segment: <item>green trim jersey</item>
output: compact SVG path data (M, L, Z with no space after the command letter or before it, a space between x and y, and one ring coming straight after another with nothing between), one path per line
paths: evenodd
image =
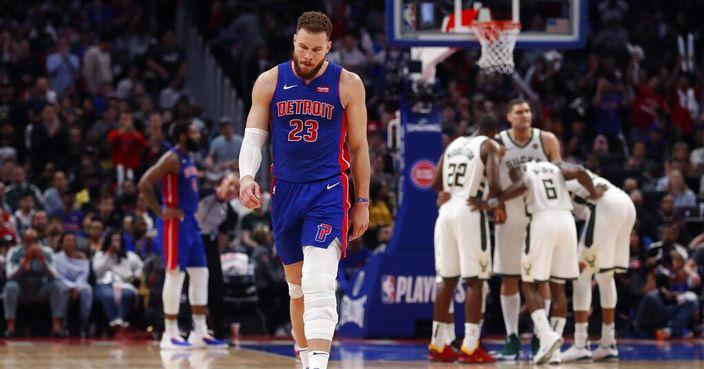
M548 210L573 210L571 198L560 169L554 164L546 161L544 162L527 162L524 167L526 182L529 188L526 200L527 209L528 213L533 214L537 212Z
M475 197L485 198L488 191L484 191L486 187L485 166L480 154L481 145L489 138L485 136L474 136L472 137L458 137L449 144L443 156L443 190L450 193L452 197L458 197L467 200L470 196Z

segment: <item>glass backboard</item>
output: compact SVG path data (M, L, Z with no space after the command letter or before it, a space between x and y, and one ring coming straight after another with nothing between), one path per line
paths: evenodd
M478 48L479 44L469 27L472 22L479 20L511 20L521 22L522 28L516 43L516 48L578 48L583 46L586 38L587 26L588 0L486 0L482 1L462 0L387 0L387 38L391 45L402 47L446 46L451 47Z

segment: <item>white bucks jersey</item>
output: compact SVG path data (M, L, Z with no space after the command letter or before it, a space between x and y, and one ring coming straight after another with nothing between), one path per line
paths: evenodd
M574 204L575 215L578 219L585 220L589 218L590 205L594 203L588 199L590 195L588 190L575 179L565 182L568 190L572 196L573 206ZM608 187L608 191L615 190L620 190L610 182L588 170L587 171L591 178L594 186L601 185Z
M471 137L460 137L454 140L446 149L443 159L443 190L450 193L452 197L459 197L466 199L472 196L485 198L487 194L485 180L485 167L480 154L480 150L482 143L488 138L485 136L475 136Z
M527 209L530 214L535 214L536 212L550 210L566 210L571 211L573 208L570 195L559 167L549 162L530 162L525 164L525 178L529 188L526 200Z
M532 128L531 137L525 145L518 145L509 134L509 130L501 131L498 135L498 139L505 148L505 153L501 161L500 170L501 185L504 189L511 184L509 173L510 169L517 167L524 163L534 161L549 161L548 157L543 146L540 129Z

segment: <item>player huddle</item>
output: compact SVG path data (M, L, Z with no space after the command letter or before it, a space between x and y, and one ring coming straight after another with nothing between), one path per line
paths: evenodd
M498 120L488 115L479 120L477 132L471 137L459 137L449 144L440 160L433 187L439 192L440 209L435 228L435 247L436 269L440 286L435 303L432 338L429 348L429 360L473 363L518 359L520 355L518 320L520 308L519 283L534 325L532 359L535 364L618 359L614 326L616 294L613 272L626 271L628 264L628 240L635 221L635 208L627 194L604 179L579 166L562 162L558 140L553 134L531 127L532 115L528 101L516 99L508 103L507 116L512 128L498 133ZM507 338L503 349L493 355L486 352L479 343L486 288L484 281L491 277L491 272L501 277L501 303ZM451 345L455 335L451 298L460 278L465 282L467 293L465 312L465 335L458 353ZM601 339L593 353L587 340L588 312L591 303L591 277L598 283L603 319ZM564 285L567 280L573 281L573 302L575 313L575 343L564 352L560 351L567 312L567 302ZM495 247L492 261L488 220L493 216L495 226ZM585 221L584 229L578 239L575 217Z

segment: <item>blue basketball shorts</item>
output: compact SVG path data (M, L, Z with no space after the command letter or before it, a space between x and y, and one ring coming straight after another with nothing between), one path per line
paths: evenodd
M349 189L348 176L343 173L336 176L320 181L305 183L294 183L275 179L272 189L271 211L275 245L279 256L285 266L303 260L303 246L312 246L326 249L336 238L341 242L343 256L345 254L347 242L349 199Z
M175 270L178 265L183 272L188 267L207 267L206 255L199 227L193 214L185 214L183 219L173 219L163 220L157 217L158 238L161 244L162 258L164 264L165 270L170 271Z

